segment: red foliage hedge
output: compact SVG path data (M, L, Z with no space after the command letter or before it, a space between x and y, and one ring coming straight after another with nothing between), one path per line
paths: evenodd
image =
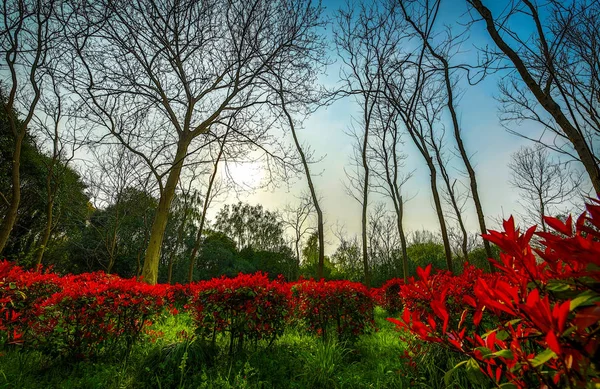
M53 354L76 358L94 356L101 348L118 340L124 340L128 348L137 340L147 320L161 310L165 300L161 289L130 279L123 279L101 273L90 273L60 277L56 274L28 271L5 261L0 263L0 331L4 331L4 343L22 345L43 349Z
M283 333L288 312L289 288L283 281L269 281L267 274L259 273L249 275L241 274L234 278L220 278L197 283L190 288L193 292L193 297L190 306L192 315L200 332L204 337L211 336L214 343L216 333L229 333L231 349L236 341L241 348L244 339L258 340L266 338L272 340Z
M407 306L399 319L389 319L400 327L406 328L422 340L437 343L464 354L468 359L461 363L467 370L468 376L479 382L484 375L498 387L524 388L595 387L600 384L598 369L600 337L600 202L594 201L578 219L574 227L571 217L564 222L554 218L546 218L546 222L554 232L535 232L535 226L522 233L515 225L512 217L504 223L502 232L492 231L483 237L499 246L502 251L499 261L490 260L497 270L490 274L483 274L475 268L467 268L462 275L452 275L442 271L432 275L430 267L419 270L419 279L401 287L400 295ZM541 249L533 249L530 243L534 235L539 236ZM446 375L449 382L453 371Z
M296 282L292 287L293 304L295 318L303 322L309 331L323 337L327 337L329 330L333 328L341 339L350 339L367 331L373 324L373 316L374 300L370 292L363 284L346 281L318 281L311 280Z
M0 264L0 345L13 344L40 349L52 354L72 358L91 357L120 345L128 351L146 329L148 324L166 305L175 314L180 310L188 310L197 325L196 333L205 338L215 339L219 333L230 337L230 352L236 343L240 348L245 339L256 341L263 339L272 341L283 333L286 324L292 322L307 323L308 330L325 336L330 326L342 338L347 339L366 331L373 322L373 299L368 289L361 284L342 281L325 282L303 281L296 283L286 283L280 280L269 280L266 274L239 275L234 278L221 278L184 285L151 285L98 272L60 277L50 272L28 271L3 260Z

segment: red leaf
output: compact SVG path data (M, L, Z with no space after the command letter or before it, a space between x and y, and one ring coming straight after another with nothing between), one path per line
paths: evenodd
M558 340L554 332L553 331L549 331L546 337L546 342L548 345L548 347L558 355L562 354L561 353L561 348L559 344Z
M545 222L553 229L559 232L564 235L571 236L572 234L572 218L569 214L568 220L567 218L566 224L556 218L552 217L544 217Z

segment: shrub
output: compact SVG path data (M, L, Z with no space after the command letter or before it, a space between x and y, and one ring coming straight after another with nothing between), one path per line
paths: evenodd
M50 296L36 307L36 318L33 322L33 329L38 336L41 347L52 354L72 358L91 357L96 355L103 346L113 346L122 343L128 352L139 338L143 328L149 324L148 320L161 311L165 300L161 289L130 279L122 279L115 277L64 277L62 284L62 290Z
M30 324L35 317L34 308L48 297L61 289L61 278L53 273L28 271L7 261L0 261L0 344L14 344L19 345L28 344L34 341L35 334L31 330Z
M329 328L334 328L339 338L344 340L353 338L367 331L374 324L373 317L374 301L369 291L363 284L346 281L317 281L312 280L299 282L292 286L292 291L294 311L294 316L305 324L309 331L327 339Z
M468 276L430 275L430 268L419 270L419 282L403 287L401 294L419 297L408 303L400 319L388 319L401 327L407 328L422 340L434 342L463 353L468 359L460 363L467 368L468 375L477 381L487 376L496 386L523 388L537 386L552 388L565 387L594 387L600 384L597 362L600 358L600 201L587 205L587 212L579 217L574 228L571 216L564 223L555 218L546 218L546 223L555 231L551 233L535 232L535 226L522 233L516 228L512 217L503 223L504 232L491 231L485 238L499 246L502 251L499 261L489 260L499 271L472 280ZM531 249L530 240L535 233L541 238L541 249ZM429 289L436 279L451 278L436 290ZM448 379L456 368L446 374ZM464 295L458 298L461 289ZM456 285L454 289L446 287Z
M242 348L244 339L256 340L267 339L272 341L283 333L286 318L288 311L289 289L285 283L278 281L270 281L266 274L258 272L250 275L240 273L236 278L221 278L200 282L193 288L194 294L191 305L191 313L196 324L198 333L203 337L212 337L213 344L218 333L228 333L230 337L230 353Z

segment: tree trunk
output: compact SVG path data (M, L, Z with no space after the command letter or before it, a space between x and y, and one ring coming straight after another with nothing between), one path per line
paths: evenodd
M444 67L444 74L448 100L447 104L452 120L454 135L459 151L462 160L468 173L471 192L477 215L480 230L482 234L487 234L487 228L485 223L485 219L479 195L476 175L465 148L462 138L457 114L454 105L454 100L452 87L450 78L448 61L442 56L432 51L433 55L440 59ZM483 242L485 251L488 258L493 256L490 243L484 239ZM493 270L493 266L490 265L490 270Z
M318 199L306 157L298 138L293 120L286 107L283 96L280 92L280 96L282 100L282 108L288 120L293 137L295 145L300 156L307 180L312 199L317 215L317 230L319 246L319 255L317 273L318 279L323 279L324 275L324 227L323 214Z
M434 199L435 206L440 226L443 243L444 247L446 262L449 271L453 272L452 258L452 254L448 237L447 229L443 213L443 209L441 203L439 193L437 186L437 173L435 167L431 158L427 158L427 164L430 170L431 186Z
M40 269L42 264L43 258L51 233L52 229L53 215L53 208L54 202L51 195L48 195L47 214L46 222L44 232L38 248L38 251L36 261L36 270Z
M541 105L553 118L572 144L577 154L590 178L596 194L600 196L600 169L590 148L584 137L571 123L562 111L559 104L554 100L550 93L546 93L542 87L537 83L529 72L525 64L520 57L503 39L496 28L492 14L490 10L482 4L481 0L467 0L482 17L486 24L486 28L490 36L498 47L510 60L526 85L530 90Z
M15 137L15 142L13 154L11 178L12 190L12 194L7 212L0 225L0 253L3 253L17 218L18 209L20 204L21 193L20 182L20 161L22 146L25 134L25 130Z
M187 220L189 210L188 209L187 198L184 207L184 215L181 223L178 229L178 233L174 249L172 251L169 256L168 267L168 278L167 283L170 284L172 283L172 276L173 264L175 255L181 244L181 240L183 239L184 228Z
M401 244L402 260L403 278L406 283L408 276L408 259L405 233L403 227L403 200L401 195L397 201L395 198L393 202L396 212L397 219L396 217L398 231L400 236Z
M181 138L178 143L177 150L171 171L169 173L166 184L161 192L158 205L151 229L149 240L144 259L142 273L143 281L150 284L156 284L158 279L158 272L162 243L169 215L171 203L174 197L177 183L179 179L185 157L186 157L188 147L191 139Z
M461 245L461 249L465 263L468 261L468 237L466 229L463 220L460 208L455 195L453 186L450 181L450 178L444 165L441 155L441 151L436 144L433 140L433 147L435 153L436 159L438 163L442 177L447 189L450 203L456 215L459 226L462 236ZM433 133L431 138L433 139Z
M216 178L219 163L224 151L224 147L228 133L228 131L225 135L218 154L213 167L213 170L210 176L206 194L203 203L203 207L199 227L196 238L195 243L190 256L188 272L188 282L192 283L193 279L193 274L195 263L196 258L201 244L202 235L206 217L206 213L210 202L210 197L215 178Z

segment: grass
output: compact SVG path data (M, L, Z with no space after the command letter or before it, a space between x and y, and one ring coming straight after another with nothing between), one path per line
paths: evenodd
M401 357L406 348L392 324L386 321L387 313L378 308L375 314L377 331L361 336L354 342L324 341L291 327L268 348L265 342L247 346L241 354L231 357L227 355L226 339L218 339L217 348L201 341L182 338L182 331L192 332L193 326L189 316L182 314L175 316L166 314L154 324L153 330L163 333L138 344L127 359L106 355L96 361L86 361L70 364L61 363L35 351L7 350L0 359L0 388L112 388L116 389L155 388L165 389L180 388L401 388L417 387L426 388L443 388L444 372L459 362L455 355L440 349L428 349L427 354L416 360L417 368L410 368ZM471 387L460 373L450 387Z

